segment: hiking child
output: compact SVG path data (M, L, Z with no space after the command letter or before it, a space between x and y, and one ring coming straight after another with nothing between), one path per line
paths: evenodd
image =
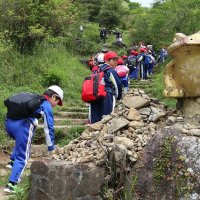
M130 53L132 54L128 57L127 61L127 65L130 71L129 74L129 78L132 79L138 79L138 63L137 58L138 60L137 55L138 57L138 52L134 50L133 49Z
M155 64L156 66L156 61L154 56L152 54L151 50L148 50L148 55L150 56L151 60L149 64L148 73L150 75L154 74L153 73L153 68Z
M142 63L141 64L142 68L141 66L142 72L141 70L142 76L142 81L147 81L148 77L147 76L148 71L152 62L153 62L151 57L147 50L142 48L140 49L141 53L139 58L138 61Z
M116 42L121 42L122 44L122 34L119 30L117 27L113 33L114 34L116 38Z
M106 41L107 35L107 31L105 27L103 27L100 31L100 40L103 40L104 44Z
M118 59L116 68L115 69L117 72L118 76L119 76L123 86L124 86L124 93L125 95L128 91L129 86L128 85L128 80L129 68L123 64L123 60L122 59Z
M91 108L90 119L92 124L101 120L103 115L107 115L111 113L113 110L115 106L115 96L118 100L121 99L122 93L122 85L117 73L114 68L116 67L118 58L117 54L115 52L109 51L104 56L104 58L105 64L99 66L101 71L104 71L104 78L106 95L102 100L91 102Z
M5 121L5 127L8 135L15 140L15 146L11 155L10 156L10 161L6 167L11 169L11 174L9 178L9 182L4 190L7 193L11 193L16 191L17 183L20 182L22 174L25 168L29 158L30 154L31 141L38 123L38 119L42 117L44 121L44 130L46 138L46 142L48 147L48 151L51 152L56 149L54 142L54 121L52 108L53 108L57 105L62 106L63 95L63 91L58 85L53 85L48 88L41 97L43 98L39 106L33 113L30 117L22 118L18 119L14 119L10 117L9 112L7 112L7 117Z
M144 48L140 48L140 52L138 56L139 68L140 80L143 81L147 79L147 68L145 68L144 59L145 54L147 50Z

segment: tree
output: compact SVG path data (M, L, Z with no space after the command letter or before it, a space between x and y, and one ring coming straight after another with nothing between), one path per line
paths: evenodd
M7 42L12 42L13 46L17 48L20 53L28 53L32 52L35 46L36 42L40 42L42 40L48 35L59 36L64 35L67 28L73 23L75 23L78 17L79 13L76 7L67 0L12 0L0 0L0 10L1 14L0 23L0 30Z
M99 21L100 25L105 26L109 28L115 28L115 27L120 25L122 17L124 14L124 12L122 4L125 1L121 0L104 0L101 7L100 12L98 16Z
M96 22L98 21L97 17L100 11L101 5L102 5L102 1L96 0L75 0L74 3L76 3L77 5L77 3L81 5L81 8L85 8L86 6L87 10L88 20L92 22Z
M200 9L199 11L200 0L156 0L152 8L143 10L144 9L138 9L132 10L132 27L134 27L134 31L132 33L135 41L142 40L147 43L151 43L160 48L161 45L168 46L172 41L175 33L180 32L185 33L183 34L189 35L199 31L200 27L199 20L200 22Z

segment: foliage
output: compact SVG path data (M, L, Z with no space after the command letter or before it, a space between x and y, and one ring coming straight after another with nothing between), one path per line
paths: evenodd
M87 55L91 54L95 52L98 52L98 49L100 49L100 44L98 44L99 38L99 32L100 32L98 24L94 23L86 23L84 27L85 27L83 33L81 34L79 38L79 42L76 47L75 50L77 50L78 53L82 55Z
M98 16L100 25L104 26L110 29L115 28L115 27L120 25L121 23L121 18L125 12L123 8L124 8L123 4L121 4L125 1L119 0L104 0L100 11Z
M156 1L151 9L138 8L131 11L132 15L132 18L130 22L134 28L132 31L131 36L133 36L136 42L143 41L147 44L154 44L157 48L163 46L167 46L171 43L173 39L174 33L179 32L184 33L188 35L197 32L200 28L200 24L198 23L200 19L199 10L199 6L200 0L187 0L189 1L179 0L174 1L172 0L166 0L164 1Z
M77 9L69 0L46 0L42 1L38 0L21 0L17 1L13 0L2 0L0 3L0 10L1 14L0 23L0 30L4 37L7 43L13 44L20 53L29 53L33 51L36 42L39 42L43 39L48 35L59 36L65 35L66 32L71 24L75 23L81 13Z
M87 17L90 22L98 22L98 18L97 17L100 10L101 4L102 6L102 1L96 0L76 0L75 3L76 4L81 5L81 8L85 8L85 6L87 10L84 11L87 12Z
M138 198L134 197L133 198L135 191L135 185L136 187L138 177L135 175L132 177L132 180L130 180L130 188L126 189L124 192L124 198L123 199L127 200L132 199L133 200Z

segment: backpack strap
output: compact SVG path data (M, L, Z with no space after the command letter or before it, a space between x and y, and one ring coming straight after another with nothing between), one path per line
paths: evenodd
M99 74L99 72L103 72L108 71L106 70L113 68L109 66L108 65L105 69L101 70L101 69L100 65L97 71Z
M101 71L105 71L112 68L112 67L109 66L107 67L103 70Z

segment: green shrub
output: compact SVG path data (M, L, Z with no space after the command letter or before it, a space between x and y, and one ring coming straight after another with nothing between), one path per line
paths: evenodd
M65 77L65 74L62 72L64 71L58 70L55 68L51 68L49 69L48 69L46 73L44 75L42 81L44 87L49 87L51 85L62 85L62 83Z

